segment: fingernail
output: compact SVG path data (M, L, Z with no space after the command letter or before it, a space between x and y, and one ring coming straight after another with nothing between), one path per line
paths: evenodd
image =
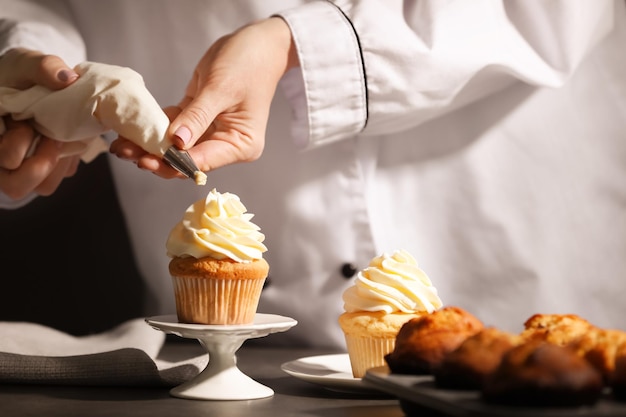
M62 81L63 82L68 82L73 81L78 78L78 74L72 70L66 69L59 71L57 75L58 80Z
M186 144L190 142L191 138L192 135L190 130L186 127L184 126L180 126L174 133L175 136L182 140L184 144Z

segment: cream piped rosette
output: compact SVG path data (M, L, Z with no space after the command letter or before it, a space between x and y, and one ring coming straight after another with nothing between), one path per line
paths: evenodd
M181 221L176 224L170 233L166 245L168 257L192 257L199 258L208 257L219 260L227 258L237 262L250 262L257 259L261 259L267 248L263 243L265 236L260 231L260 227L250 221L255 215L248 212L246 208L237 195L230 193L219 193L216 189L212 189L205 198L194 203L187 209Z
M345 312L370 311L382 311L388 313L400 312L409 313L422 311L430 313L442 306L442 302L428 275L421 269L413 256L405 250L397 250L392 255L385 253L372 259L368 267L358 273L354 286L349 287L343 294L344 308Z

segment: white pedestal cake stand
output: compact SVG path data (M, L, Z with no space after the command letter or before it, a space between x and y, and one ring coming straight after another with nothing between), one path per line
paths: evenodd
M263 398L272 396L275 392L270 388L261 384L244 374L237 368L235 353L247 339L263 337L272 333L283 332L296 325L297 321L291 318L277 315L257 313L252 324L246 325L206 325L179 323L176 315L157 316L145 319L149 325L158 330L185 338L198 339L209 355L209 360L205 369L194 378L170 390L172 396L182 398L204 400L243 400Z

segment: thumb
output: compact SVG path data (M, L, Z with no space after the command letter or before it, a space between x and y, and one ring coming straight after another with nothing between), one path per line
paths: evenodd
M46 55L40 52L21 48L14 48L6 52L0 59L0 84L6 86L19 89L25 89L37 84L42 85L50 89L57 90L65 87L70 84L78 78L78 74L67 65L60 57L53 55Z
M35 65L29 66L33 72L31 75L31 79L37 84L42 85L53 90L57 90L66 87L75 81L79 76L79 74L69 67L60 57L52 55L44 55L38 58L40 59L39 65Z
M181 111L171 123L169 129L169 135L172 139L173 144L184 149L191 147L207 130L210 127L218 113L214 103L207 97L201 95L194 99L186 98L180 104Z

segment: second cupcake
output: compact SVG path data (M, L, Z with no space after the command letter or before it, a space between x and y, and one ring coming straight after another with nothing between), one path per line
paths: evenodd
M385 253L372 259L368 267L359 272L354 285L345 290L342 297L345 311L338 320L343 331L354 377L361 378L369 368L385 365L384 356L393 350L397 334L402 325L411 319L434 311L443 305L435 288L426 274L418 265L415 259L406 250L398 250L390 255Z

